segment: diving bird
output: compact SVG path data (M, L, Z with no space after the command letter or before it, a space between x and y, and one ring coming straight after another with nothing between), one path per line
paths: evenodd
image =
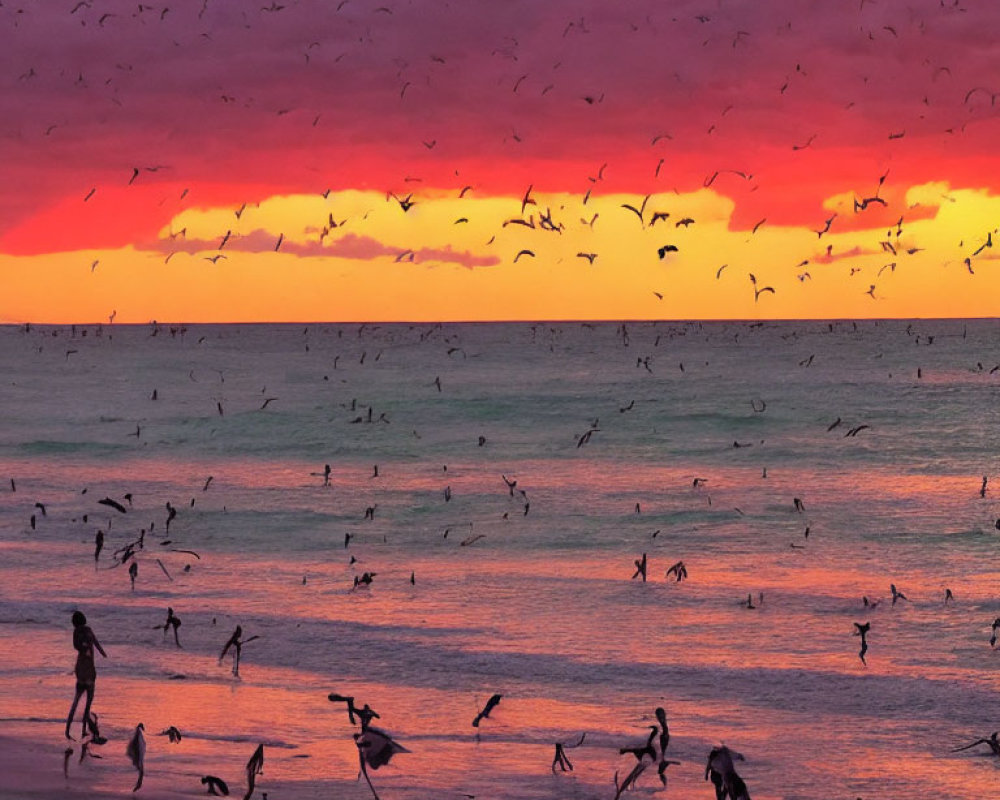
M861 640L861 645L859 655L860 660L866 665L865 655L868 649L866 636L870 629L872 623L868 622L863 624L855 622L853 624L856 630L853 635L860 636Z
M479 727L481 720L485 718L488 718L493 709L497 706L503 696L497 692L489 698L481 711L476 716L472 722L473 727Z
M141 787L144 775L144 761L146 749L145 739L143 733L144 729L144 725L140 722L136 727L128 744L126 750L126 754L138 772L138 779L132 791L135 792Z

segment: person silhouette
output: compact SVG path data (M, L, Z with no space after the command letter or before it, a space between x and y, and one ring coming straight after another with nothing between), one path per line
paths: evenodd
M87 724L91 714L91 707L95 691L96 677L96 669L93 650L100 652L103 657L108 657L92 630L87 624L86 616L81 611L75 611L71 618L74 626L73 645L78 654L75 667L76 685L75 693L66 722L65 735L67 739L73 739L69 731L81 696L86 693L87 697L82 719L82 736L87 736Z

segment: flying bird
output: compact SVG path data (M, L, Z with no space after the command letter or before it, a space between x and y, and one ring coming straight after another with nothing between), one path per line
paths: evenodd
M166 735L170 743L179 743L182 739L182 734L175 726L171 726L156 734L159 735Z
M774 287L767 286L758 288L757 284L757 280L754 274L750 273L750 280L754 287L755 304L757 302L760 295L765 292L775 293Z
M115 509L121 513L127 513L127 509L123 505L116 501L110 498L106 497L96 502L100 504L108 506Z
M991 734L989 738L980 738L964 746L953 749L952 752L957 752L971 748L980 744L987 744L995 756L1000 756L1000 740L997 739L1000 737L1000 731L996 731Z
M644 198L639 208L636 208L629 204L621 204L621 207L631 211L638 217L642 227L645 227L644 214L645 208L651 196L647 194Z
M481 711L476 716L472 722L473 727L479 727L481 720L485 718L488 718L493 709L498 705L503 695L496 693L489 698Z

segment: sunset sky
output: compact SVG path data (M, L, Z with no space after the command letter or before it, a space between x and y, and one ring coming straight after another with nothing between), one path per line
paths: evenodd
M111 0L6 0L0 8L0 323L49 322L752 318L996 316L1000 308L1000 131L1000 4L952 0L706 0L406 2L402 0L177 0L169 6Z

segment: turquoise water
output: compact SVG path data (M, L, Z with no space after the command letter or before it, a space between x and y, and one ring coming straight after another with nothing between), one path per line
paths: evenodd
M242 793L242 767L259 740L270 752L259 786L272 797L366 796L346 715L324 699L330 690L356 695L409 750L371 776L382 797L612 797L614 772L632 768L617 748L639 744L658 704L671 724L669 787L644 774L635 792L712 798L703 767L708 750L721 741L746 755L740 769L754 798L866 797L978 798L993 779L993 759L955 748L995 730L998 685L989 627L999 611L995 490L1000 424L1000 325L994 321L821 323L378 325L0 328L3 418L0 440L0 660L3 727L53 754L37 768L39 784L62 779L62 721L72 695L71 611L82 608L111 657L100 661L96 709L110 738L105 759L71 766L67 786L102 797L131 793L123 742L138 720L152 733L174 724L187 734L178 746L150 734L145 794L167 797L201 794L200 774L218 774ZM238 681L216 656L236 624L262 638L246 645ZM111 554L146 529L135 592ZM551 775L553 745L585 733L570 774ZM180 651L156 629L170 605L182 620ZM494 691L505 697L476 735L470 719ZM860 663L853 622L872 621L866 665ZM128 493L134 502L124 516L96 502ZM683 583L664 580L665 569L682 559L690 574ZM649 582L632 581L633 561L647 553ZM97 527L108 533L96 571L92 542ZM371 588L353 590L354 576L375 571ZM911 599L891 607L890 582ZM179 512L166 531L167 502Z

